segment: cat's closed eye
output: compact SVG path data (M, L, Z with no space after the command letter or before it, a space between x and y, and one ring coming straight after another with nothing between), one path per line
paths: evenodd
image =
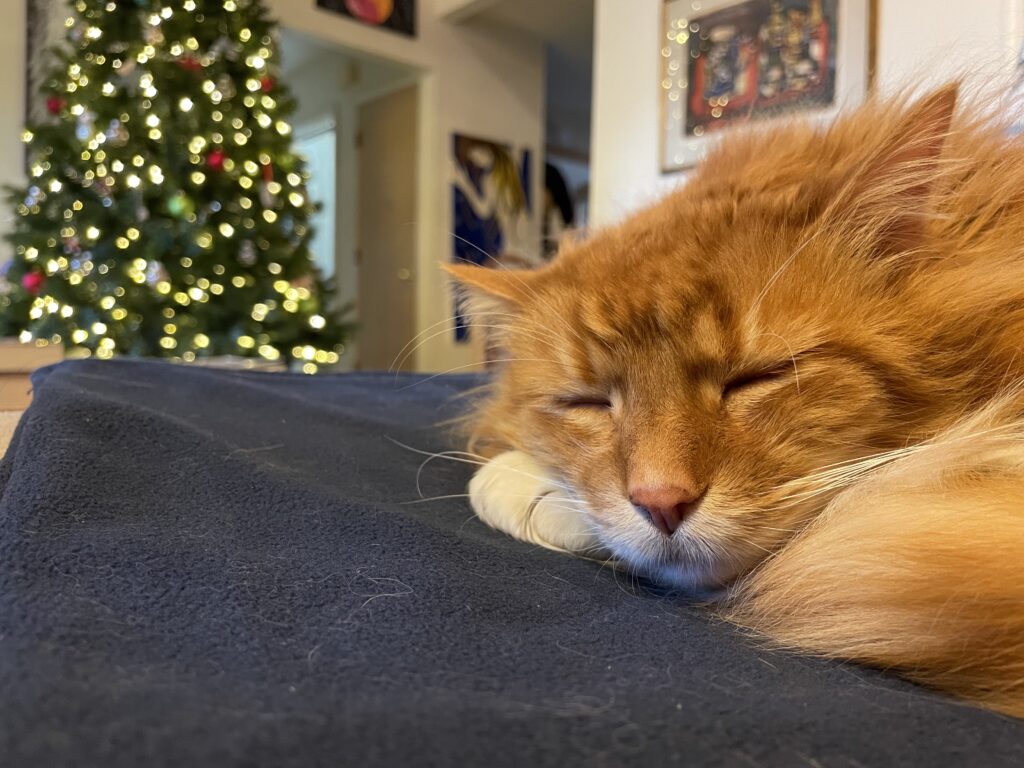
M779 382L796 373L792 360L786 362L772 367L753 370L736 375L724 383L722 389L722 399L725 400L738 394L753 390L757 387Z
M612 406L610 398L599 395L567 395L556 398L556 402L559 408L570 410L609 410Z

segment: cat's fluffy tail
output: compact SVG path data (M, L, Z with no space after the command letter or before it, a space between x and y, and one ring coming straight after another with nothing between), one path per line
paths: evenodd
M823 515L792 542L739 584L722 609L728 619L763 633L783 646L896 670L908 678L1002 712L1024 718L1024 421L1020 421L1022 396L1019 391L1002 398L929 443L907 451L883 469L837 496Z

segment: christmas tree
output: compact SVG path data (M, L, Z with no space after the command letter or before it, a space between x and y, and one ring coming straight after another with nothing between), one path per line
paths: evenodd
M289 92L278 80L273 24L258 0L77 0L70 4L66 44L55 50L55 67L42 95L50 119L25 131L29 178L25 187L11 191L17 212L6 292L0 292L0 335L16 335L26 342L64 345L69 357L158 356L187 361L215 355L243 355L290 362L308 373L338 361L347 328L309 254L310 218L317 208L306 196L307 172L292 147L289 117L295 107Z

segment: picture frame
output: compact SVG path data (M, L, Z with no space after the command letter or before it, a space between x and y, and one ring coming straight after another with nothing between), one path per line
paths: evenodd
M411 37L417 37L417 0L315 0L318 8L336 13L358 23L401 34Z
M760 120L805 114L825 121L833 117L843 108L861 103L871 88L874 69L874 47L877 0L664 0L660 42L660 167L665 175L689 169L704 157L716 137L731 127Z
M516 261L517 254L534 252L536 248L536 207L532 196L535 151L527 146L519 146L500 140L452 133L449 166L452 218L450 231L452 263L466 263L486 267L496 267ZM471 328L460 298L456 297L454 304L454 342L463 344L470 340Z
M51 53L54 46L60 45L64 38L64 22L69 13L65 3L60 0L25 0L26 15L25 86L24 123L29 124L39 124L50 118L46 110L45 101L40 96L54 62Z

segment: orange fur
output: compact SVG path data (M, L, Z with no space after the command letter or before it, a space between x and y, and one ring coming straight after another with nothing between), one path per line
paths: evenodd
M524 452L574 495L601 543L634 568L685 586L727 588L722 614L798 649L897 669L911 678L1024 717L1024 490L1024 401L1015 387L1024 377L1024 145L975 109L955 109L958 88L950 85L906 107L895 100L873 102L824 128L797 123L727 137L680 191L621 225L566 247L553 264L534 272L449 268L467 290L475 318L499 334L506 361L474 418L474 444L488 456L511 449ZM669 538L638 516L626 495L633 484L677 483L679 477L706 490L697 511Z
M1024 560L1024 422L1020 422L1018 398L1006 398L933 440L919 446L836 497L825 511L787 546L738 584L724 603L723 614L732 621L758 630L783 645L898 670L912 679L1014 715L1024 718L1024 585L1020 565Z

